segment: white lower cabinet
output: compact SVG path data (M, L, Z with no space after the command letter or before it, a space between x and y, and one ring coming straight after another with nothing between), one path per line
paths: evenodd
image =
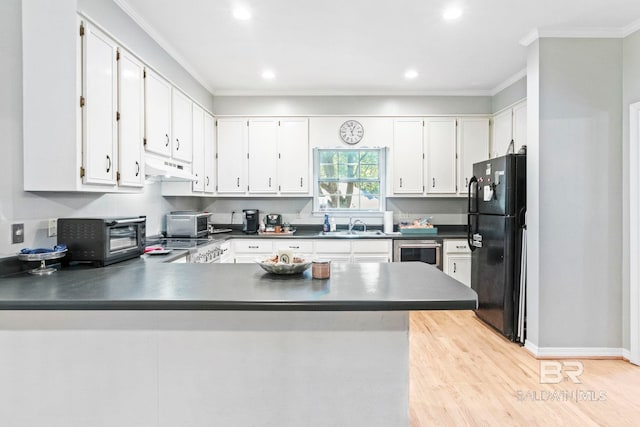
M471 287L471 251L470 251L467 240L444 240L444 255L443 272L454 278L467 286Z
M278 250L288 249L293 251L294 255L307 259L320 259L338 262L356 263L367 262L382 263L391 262L392 254L392 239L374 239L357 241L333 239L279 239L232 239L233 260L237 263L251 263L262 257L266 257L276 254Z

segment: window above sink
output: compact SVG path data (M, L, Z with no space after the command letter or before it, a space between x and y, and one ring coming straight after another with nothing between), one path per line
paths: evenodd
M366 213L375 212L381 212L385 210L386 148L373 148L351 149L334 148L330 149L316 148L314 152L314 211L320 213L345 213L352 214L360 212Z

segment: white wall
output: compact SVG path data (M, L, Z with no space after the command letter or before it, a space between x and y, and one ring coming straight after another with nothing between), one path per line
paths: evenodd
M637 191L637 189L631 189L628 184L629 178L629 169L628 164L630 139L629 138L629 106L634 103L640 101L640 30L623 40L623 88L622 103L623 123L622 127L623 135L623 174L622 180L623 188L623 204L622 208L623 218L623 231L622 235L623 251L622 325L623 339L623 348L630 349L629 327L630 323L629 308L630 295L629 290L630 285L629 276L629 197L630 191Z
M0 55L2 62L0 69L0 133L3 139L2 145L4 152L0 159L0 168L2 175L0 182L0 256L13 255L24 246L53 246L56 238L47 238L47 219L66 216L91 215L148 215L149 234L160 232L164 214L167 210L194 208L201 203L195 199L164 198L160 196L159 184L150 185L142 195L110 195L63 193L27 193L23 191L23 151L22 147L23 129L22 106L22 47L21 0L1 0L0 5ZM183 87L194 88L194 94L210 104L210 97L203 87L197 90L199 85L183 70L179 71L174 61L165 54L149 37L144 34L110 1L80 0L80 6L91 13L93 18L112 30L149 58L153 58L154 64L161 72L165 72ZM10 225L17 222L25 223L25 244L10 245ZM56 135L52 134L51 143L55 144Z
M621 317L622 313L621 240L622 174L622 39L540 39L539 44L539 106L531 105L531 110L537 107L539 115L538 163L534 158L529 159L530 177L537 181L539 199L537 209L529 210L529 223L539 221L527 230L538 238L539 278L529 276L529 293L537 293L539 308L537 338L533 335L528 338L538 347L551 348L565 347L618 348L622 346Z
M525 76L497 93L492 98L492 113L496 113L527 97L527 77Z

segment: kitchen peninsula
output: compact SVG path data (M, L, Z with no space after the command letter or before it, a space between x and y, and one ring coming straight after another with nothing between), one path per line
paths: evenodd
M256 265L224 264L165 264L133 260L103 268L69 268L43 278L21 273L0 279L0 378L12 387L0 387L0 416L10 425L134 425L138 426L207 425L331 425L408 426L409 363L408 310L475 309L477 300L475 292L431 266L422 263L334 264L329 280L313 280L309 271L297 276L272 276Z

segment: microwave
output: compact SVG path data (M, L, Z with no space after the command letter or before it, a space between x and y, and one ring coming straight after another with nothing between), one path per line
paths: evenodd
M166 217L167 222L166 227L166 237L184 237L193 238L206 237L208 234L208 221L210 214L206 213L187 211L176 211L169 213Z
M99 266L103 266L137 257L144 253L146 234L146 215L137 217L99 218L60 218L57 222L58 232L57 243L66 245L68 250L66 262L74 261L90 263Z

